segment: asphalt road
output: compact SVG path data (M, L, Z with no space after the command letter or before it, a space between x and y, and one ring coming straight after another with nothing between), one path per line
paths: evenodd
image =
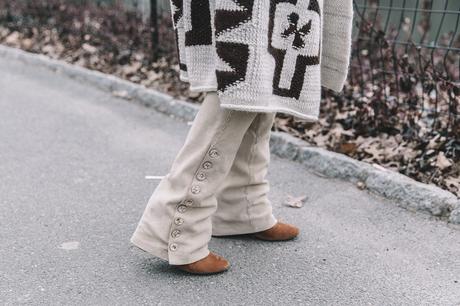
M0 304L5 305L357 305L460 305L460 231L422 214L411 213L342 181L324 179L293 163L273 156L269 171L274 212L279 219L299 225L302 232L297 240L283 243L271 243L242 238L213 238L209 248L230 260L232 267L227 273L208 277L191 276L173 269L164 261L154 258L130 245L129 240L146 204L158 181L146 180L145 175L165 175L184 140L190 125L129 102L125 101L47 70L0 59ZM298 196L306 194L310 199L300 210L282 205L288 195Z

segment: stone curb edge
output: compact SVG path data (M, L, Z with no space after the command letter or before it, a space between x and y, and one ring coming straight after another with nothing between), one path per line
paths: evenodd
M391 200L398 202L398 206L408 210L426 213L444 219L453 224L460 224L460 200L453 194L438 187L418 182L401 174L379 167L375 167L367 163L355 160L342 154L311 146L306 142L286 133L278 132L272 132L270 140L271 152L280 157L295 161L303 165L310 170L330 178L338 178L355 183L363 182L368 190ZM188 121L192 121L200 107L188 102L176 99L171 96L119 78L114 76L76 66L38 54L34 54L18 49L0 45L0 56L10 59L19 60L25 63L42 66L82 82L89 84L120 97L137 102L163 113Z

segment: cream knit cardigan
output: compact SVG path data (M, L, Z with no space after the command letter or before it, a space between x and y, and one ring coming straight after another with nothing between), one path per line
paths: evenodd
M351 46L351 38L353 11L352 0L171 0L172 16L180 62L180 80L190 83L190 91L217 91L223 108L246 111L287 113L308 121L314 121L318 119L321 96L321 85L337 92L341 91L347 76Z

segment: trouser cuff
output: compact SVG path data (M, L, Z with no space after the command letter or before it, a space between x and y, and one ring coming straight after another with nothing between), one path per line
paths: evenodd
M141 234L139 232L135 232L132 237L131 236L130 242L139 248L150 254L160 258L164 260L168 261L168 249L164 247L162 247L151 242L152 240L147 237L145 237Z
M232 222L221 220L216 221L213 225L212 234L214 236L222 236L233 235L248 234L263 231L272 227L278 222L276 218L271 214L263 218L253 219L249 221L230 221Z
M134 244L134 245L152 255L162 259L168 261L170 265L179 265L192 263L206 257L210 252L207 245L191 253L183 253L177 250L173 251L169 251L168 248L159 246L151 243L152 239L138 232L135 232L129 241Z

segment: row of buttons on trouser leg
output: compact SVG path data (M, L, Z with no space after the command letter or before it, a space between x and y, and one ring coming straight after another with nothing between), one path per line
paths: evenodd
M187 211L188 207L192 206L194 202L193 201L192 199L187 199L183 201L176 208L178 213L183 214ZM183 217L175 215L174 220L174 224L177 226L181 226L185 221ZM181 234L181 230L177 228L173 228L171 232L171 237L174 238L178 238ZM176 251L178 247L177 243L172 242L168 248L172 251Z
M207 179L207 175L204 170L210 170L213 166L213 162L207 160L202 163L201 168L197 173L195 177L198 181L202 182ZM184 218L175 215L173 224L177 226L172 228L171 236L174 240L180 237L182 233L180 229L175 228L180 226L185 222ZM177 207L177 212L181 214L185 214L189 207L193 205L194 203L192 199L186 199L180 203ZM193 183L190 190L192 194L196 195L201 192L201 186ZM213 147L208 153L209 157L214 159L220 156L220 153ZM178 243L172 242L169 246L170 251L176 251L178 248Z

